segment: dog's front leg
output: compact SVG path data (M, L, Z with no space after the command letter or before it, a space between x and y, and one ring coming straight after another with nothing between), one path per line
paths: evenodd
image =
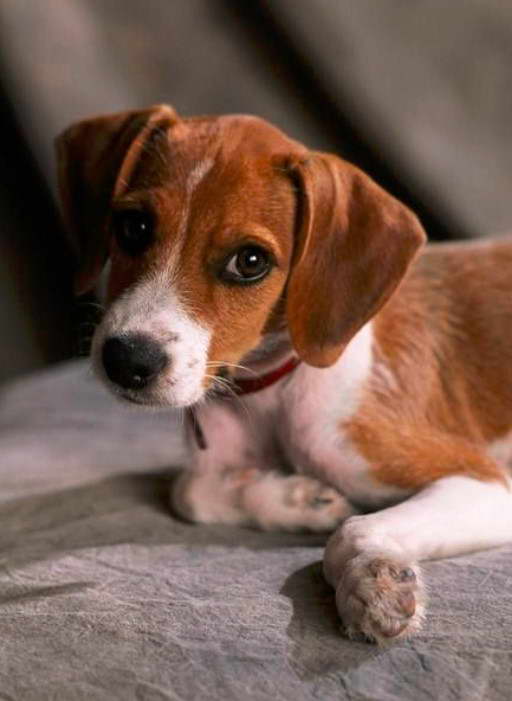
M512 493L508 485L496 482L481 482L469 477L453 476L439 479L403 503L369 515L355 516L347 520L329 540L324 559L324 575L336 590L337 607L349 635L362 634L380 643L410 634L420 627L424 610L425 599L420 570L417 563L421 560L434 559L497 546L512 541Z
M200 415L201 426L207 445L203 450L193 445L190 465L176 479L172 488L171 501L173 510L189 521L207 523L220 523L258 527L265 530L306 531L320 532L333 530L346 518L354 514L355 510L339 492L315 479L306 476L285 474L279 471L278 456L272 454L272 441L266 441L264 427L255 425L250 417L238 414L228 405L208 406Z

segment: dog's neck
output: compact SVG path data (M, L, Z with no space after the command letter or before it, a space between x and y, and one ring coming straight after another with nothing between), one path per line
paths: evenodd
M250 379L269 374L283 366L295 356L294 351L287 331L282 331L266 334L259 345L251 351L241 360L240 365L233 374L233 379L238 380Z

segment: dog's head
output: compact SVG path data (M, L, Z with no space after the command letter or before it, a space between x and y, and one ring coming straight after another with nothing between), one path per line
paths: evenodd
M425 235L415 216L358 169L335 156L310 151L261 119L240 115L182 119L167 105L95 118L73 125L57 139L60 189L65 223L78 245L81 263L75 284L79 295L93 287L109 258L110 262L107 298L108 310L93 339L93 364L110 387L129 400L148 405L188 406L201 399L219 368L233 366L259 346L267 333L287 333L298 356L311 365L323 367L333 364L356 332L380 309L399 284Z

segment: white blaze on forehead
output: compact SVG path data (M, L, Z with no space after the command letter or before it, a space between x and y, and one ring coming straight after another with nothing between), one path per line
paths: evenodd
M213 166L214 162L212 158L207 158L198 163L192 170L188 176L186 186L187 192L190 196L194 190L209 172Z
M153 274L127 290L112 306L106 316L111 316L111 324L115 325L121 333L146 332L151 333L157 340L165 342L169 335L176 336L180 330L193 333L197 335L205 332L204 327L198 323L186 309L177 292L175 285L165 271Z
M191 207L191 201L193 192L210 171L214 164L213 158L206 158L195 165L193 169L188 174L185 187L185 196L181 215L177 233L178 243L178 251L181 251L184 243L190 217Z

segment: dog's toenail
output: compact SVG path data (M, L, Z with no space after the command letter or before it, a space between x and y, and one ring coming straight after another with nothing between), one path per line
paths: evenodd
M332 503L332 499L323 497L316 497L312 500L311 504L312 508L317 509L319 509L327 505Z
M404 630L407 624L406 622L396 621L391 622L387 628L382 629L382 633L384 637L391 638L396 636L400 634Z
M417 577L412 569L413 568L407 568L400 571L399 576L399 580L403 582L404 581L413 580Z

